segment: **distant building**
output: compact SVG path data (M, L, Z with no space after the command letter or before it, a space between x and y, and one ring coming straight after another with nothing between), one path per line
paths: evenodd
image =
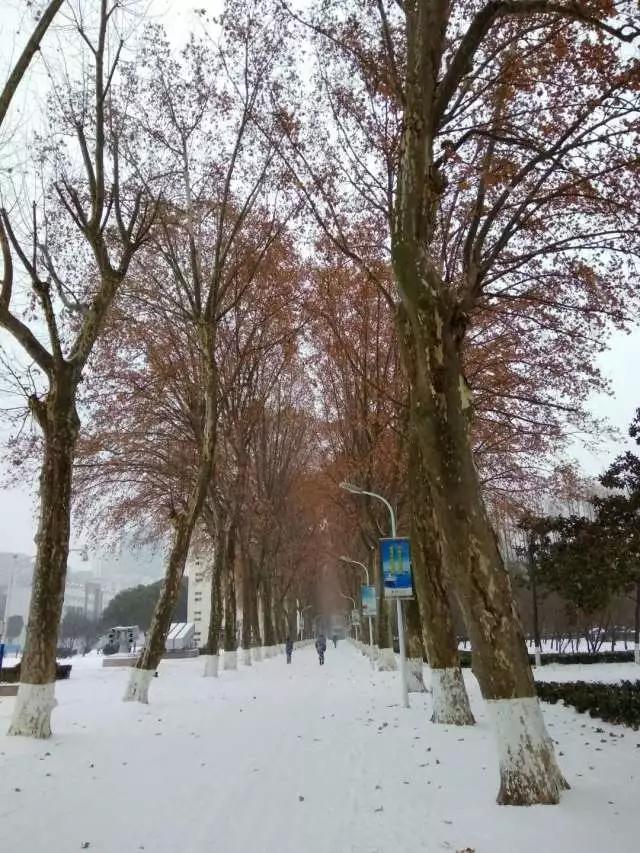
M0 619L7 621L10 616L18 615L22 617L24 625L21 636L15 640L22 646L24 642L30 604L33 569L33 559L26 555L0 554ZM93 621L98 621L101 617L104 609L113 596L110 590L105 590L104 585L89 572L68 572L63 605L63 615L70 610L80 613Z
M211 587L211 578L201 557L197 556L189 559L187 564L188 584L188 598L187 621L194 624L194 640L197 647L203 646L207 641L211 611L210 603Z

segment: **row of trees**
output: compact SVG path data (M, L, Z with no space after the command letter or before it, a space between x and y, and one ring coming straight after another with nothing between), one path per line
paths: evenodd
M207 673L216 674L221 624L227 661L235 665L238 612L246 663L253 647L272 646L294 627L298 606L323 607L329 563L343 552L368 563L387 521L377 505L339 493L342 479L394 497L402 527L414 540L416 601L407 607L409 656L421 661L423 643L431 667L435 722L473 723L459 664L451 599L455 599L474 647L474 672L492 714L500 749L500 803L557 802L565 784L541 717L520 622L491 519L540 483L545 455L560 448L568 427L587 426L583 401L603 384L594 363L608 325L623 326L637 308L638 205L637 180L638 102L637 61L624 47L638 37L631 0L564 4L547 0L322 2L299 9L266 0L234 1L217 20L202 18L203 33L176 56L161 29L149 25L134 45L136 2L50 3L1 95L7 106L47 27L58 13L78 62L50 68L49 130L36 144L32 166L42 190L37 200L4 188L0 233L3 262L0 323L31 360L26 374L10 352L5 366L20 383L40 433L14 443L14 458L40 461L40 521L29 627L11 733L47 737L54 700L55 650L66 570L72 500L81 519L109 535L128 529L167 541L166 569L145 646L125 698L146 702L153 673L159 664L190 548L207 562L212 581ZM378 646L390 648L390 624L383 607L378 624Z
M523 550L526 558L532 598L533 631L539 651L541 633L546 633L539 617L539 598L555 592L566 604L568 626L576 633L582 633L589 649L597 650L608 633L615 643L615 634L629 622L619 618L625 609L622 605L625 597L631 599L636 663L640 661L640 458L630 450L615 459L598 481L606 490L604 494L592 495L588 504L590 514L543 515L525 515L520 524L526 535L526 546ZM628 430L637 443L640 432L640 409Z

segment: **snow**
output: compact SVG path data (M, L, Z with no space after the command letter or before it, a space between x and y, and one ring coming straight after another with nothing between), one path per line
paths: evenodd
M468 728L431 725L431 694L411 694L411 709L401 708L399 673L372 672L368 660L346 642L327 650L325 667L319 667L314 647L294 651L291 667L281 655L249 668L221 672L220 679L202 678L203 661L195 659L163 661L151 687L149 706L121 701L129 670L102 668L100 656L74 659L71 680L57 683L58 706L53 715L54 736L46 742L5 736L15 699L0 699L0 827L2 849L54 853L74 853L87 841L89 853L172 853L183 850L192 853L294 853L434 853L472 849L479 853L538 853L543 850L571 853L630 853L637 849L637 794L640 775L640 733L593 720L561 705L542 705L548 732L558 743L558 760L573 789L562 794L561 805L511 809L494 804L499 782L493 734L473 674L464 672L478 725ZM626 679L625 664L542 668L545 679L560 670L572 678Z

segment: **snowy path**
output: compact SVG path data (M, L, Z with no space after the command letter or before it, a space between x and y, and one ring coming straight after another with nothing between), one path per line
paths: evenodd
M0 701L0 849L29 853L74 853L89 841L89 853L317 853L410 853L472 849L478 853L601 852L630 853L637 850L637 797L640 787L640 733L600 723L561 707L544 706L551 735L559 742L560 760L573 786L559 807L513 809L496 807L497 773L492 739L473 678L469 677L478 724L473 730L436 727L428 723L429 698L413 696L410 711L400 708L396 674L372 674L366 661L348 644L328 649L326 667L320 668L312 648L296 652L290 668L278 657L214 680L201 678L202 661L163 663L160 678L152 684L150 707L121 703L127 672L100 668L100 659L89 658L75 662L71 681L59 685L54 738L40 743L4 737L13 700Z

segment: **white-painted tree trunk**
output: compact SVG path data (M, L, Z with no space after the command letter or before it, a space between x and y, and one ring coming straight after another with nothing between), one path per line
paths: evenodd
M51 714L57 703L55 697L55 682L42 685L37 685L20 682L8 735L24 736L44 739L51 736Z
M540 646L536 646L534 651L535 657L535 666L539 668L542 664L541 659L541 650Z
M253 647L252 650L253 660L256 662L261 662L263 659L263 651L262 647Z
M219 655L204 655L204 667L203 676L217 678L219 675Z
M131 669L128 684L123 698L125 702L128 701L136 701L144 704L148 704L148 700L149 686L154 675L154 670L139 669L135 667Z
M223 669L229 671L237 670L238 667L237 662L237 653L235 650L231 651L227 651L225 650L223 658Z
M475 721L469 704L468 695L464 683L462 671L459 667L440 669L431 669L432 716L430 721L437 724L458 725L472 725Z
M245 648L242 650L243 656L243 664L247 666L252 666L252 661L251 648Z
M498 749L501 785L497 800L501 804L513 805L554 804L559 802L561 789L569 788L556 762L553 744L546 729L538 697L526 697L512 699L488 700L487 706L494 725Z
M378 651L377 664L378 670L383 671L393 671L397 670L397 664L395 654L391 648L385 648Z
M421 658L407 658L406 663L407 688L409 693L422 693L427 692L424 682L423 671L423 662Z
M638 644L634 644L634 660L635 664L640 665L640 645Z

